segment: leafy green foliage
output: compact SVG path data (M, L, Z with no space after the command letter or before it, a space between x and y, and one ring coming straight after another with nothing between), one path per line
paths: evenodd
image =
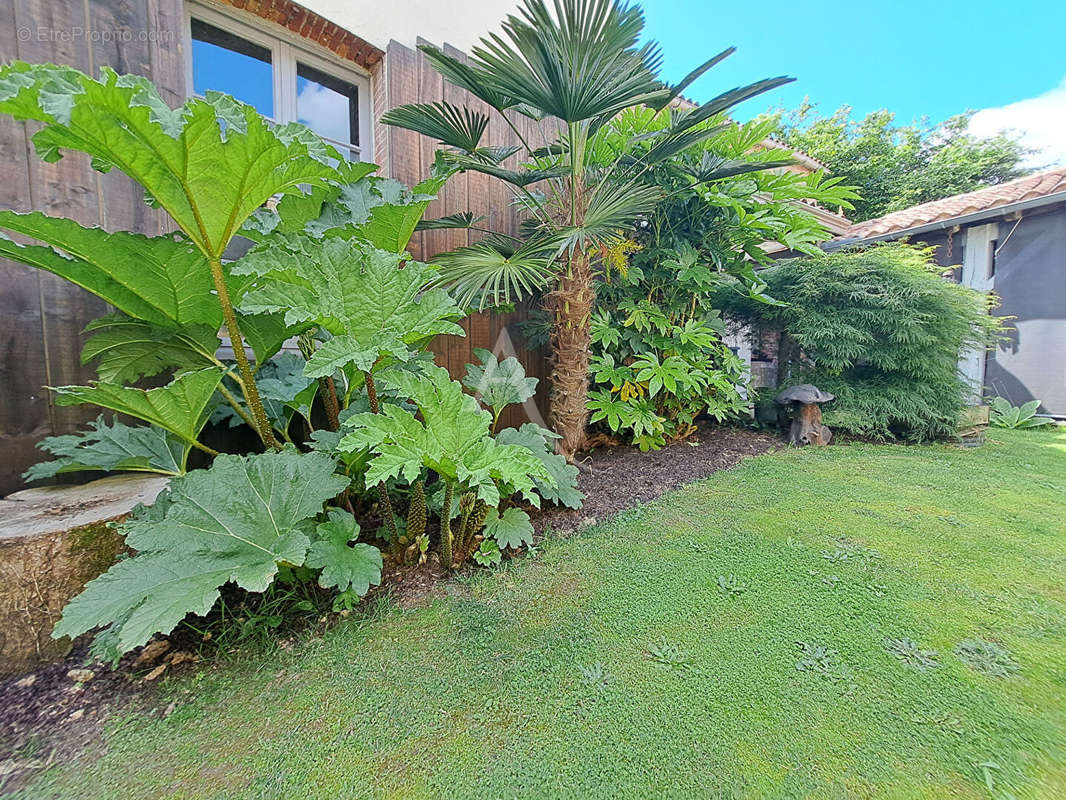
M922 672L941 666L936 652L932 650L922 649L914 640L907 637L901 638L886 638L884 643L887 651L897 657L903 664Z
M319 585L325 588L335 588L342 593L350 591L361 597L368 592L370 586L380 583L383 562L381 552L374 546L363 543L350 544L358 537L360 529L354 517L346 512L335 508L328 511L328 521L319 524L316 529L315 539L307 553L305 563L308 567L320 569Z
M94 332L84 346L81 357L83 364L97 359L96 370L100 380L110 383L131 383L143 377L151 377L170 370L181 372L218 364L215 354L219 347L218 326L204 325L187 325L175 327L154 324L120 314L113 314L99 318L86 326L86 331Z
M490 235L476 243L434 256L434 261L439 269L438 283L449 287L459 303L465 307L476 306L480 311L487 305L510 304L550 286L555 278L551 260L557 250L551 243L536 239L520 242L507 237Z
M375 484L384 519L394 521L380 453L366 447L337 451L340 423L369 409L378 422L398 419L421 430L417 460L446 478L449 493L459 481L495 502L518 491L537 504L536 484L556 491L552 475L529 448L496 443L489 434L486 414L436 367L421 368L426 346L438 334L464 335L456 322L464 313L444 290L430 285L439 275L403 252L424 211L460 163L439 157L428 179L409 189L398 181L370 176L376 166L347 161L301 124L275 125L244 104L214 92L171 110L148 80L104 70L99 81L65 67L13 64L0 67L0 111L35 123L34 146L49 163L69 149L85 153L102 173L117 168L144 187L149 204L166 212L178 231L158 237L90 228L43 214L0 211L0 227L20 240L0 234L0 254L84 286L117 310L92 324L82 361L97 361L99 382L55 388L57 404L89 403L149 422L139 429L101 418L84 434L50 438L42 446L58 458L26 473L32 479L84 469L154 471L176 476L170 493L123 525L128 544L140 553L116 566L71 603L56 633L73 635L106 624L96 649L113 656L176 624L188 612L207 613L227 581L249 592L263 592L279 574L281 583L306 585L315 569L321 586L337 590L336 604L347 608L381 578L379 550L355 541L360 531L353 515L330 508L327 521L314 525L326 502L365 510L367 481ZM196 440L208 417L253 426L271 454L243 459L220 454ZM469 151L488 164L501 164L515 149L477 146L487 122L481 115L440 105L441 121L465 125ZM490 399L509 403L515 391L527 400L533 383L513 359L491 365ZM470 494L462 536L482 527L489 508ZM238 233L257 243L247 255L223 265L223 256ZM205 472L184 473L191 446L217 458ZM221 362L217 354L223 325L233 348L236 370ZM166 385L144 390L130 384L159 374L170 378ZM474 225L473 214L437 220L437 226ZM424 557L426 539L424 502L415 544ZM294 336L302 353L272 358ZM394 379L377 390L373 373L388 368ZM306 455L279 443L300 441L309 433Z
M519 428L505 428L495 435L496 441L501 444L525 447L539 459L550 476L549 480L536 479L535 484L537 493L546 501L576 509L580 508L586 496L578 489L578 469L567 462L565 458L554 451L553 442L560 436L533 423L525 423Z
M718 576L716 583L721 592L731 599L738 597L746 591L749 587L733 573L727 576L723 575Z
M475 562L482 566L489 567L499 565L502 561L502 553L498 544L494 539L486 538L480 544L478 548L472 555Z
M22 477L27 481L39 480L60 474L87 470L152 472L168 475L183 474L190 445L173 434L156 426L130 427L113 419L110 427L102 415L89 424L89 430L74 434L46 437L36 446L54 455L54 460L41 462L29 468Z
M413 233L417 228L428 205L436 198L436 194L455 170L453 166L439 159L434 166L432 176L411 188L394 179L368 175L377 166L358 162L347 162L341 169L341 178L323 189L313 190L309 195L283 198L273 209L265 208L258 210L243 231L249 238L260 241L271 234L308 234L314 238L331 237L359 240L375 248L398 254L403 253Z
M0 68L0 112L45 124L32 138L37 152L46 162L58 161L64 148L87 153L101 172L117 168L142 185L155 205L164 208L203 256L220 258L231 238L249 216L275 194L303 193L306 185L319 185L339 174L329 162L340 156L301 124L273 125L251 108L219 93L209 93L206 99L192 98L176 111L169 108L149 80L104 69L98 81L71 68L15 62Z
M664 638L647 646L645 651L652 662L674 669L688 670L694 666L690 655L678 645L668 641Z
M105 627L94 643L96 655L111 659L147 641L156 632L168 633L189 613L205 615L219 597L218 587L230 580L248 591L262 592L272 583L280 564L302 565L311 543L312 519L322 510L322 504L345 488L347 480L334 474L333 460L320 453L301 454L291 450L244 457L220 455L209 469L194 471L173 480L169 490L156 504L121 525L126 542L138 555L121 561L89 584L66 608L52 635L73 637L98 627Z
M489 119L482 113L444 103L400 106L386 113L381 121L431 136L445 145L437 160L493 176L509 184L528 217L521 237L493 236L438 257L442 281L452 285L461 304L500 305L545 290L552 299L556 373L552 411L562 451L570 458L584 443L587 418L589 305L606 250L622 241L638 220L652 213L666 194L661 185L647 179L651 170L716 133L709 121L737 104L792 80L784 77L760 81L723 93L699 109L662 114L663 127L645 133L641 152L604 147L600 135L615 117L637 107L665 108L682 89L733 51L727 50L706 61L675 86L665 85L658 77L662 59L654 42L641 42L644 20L640 8L609 0L524 0L517 15L507 16L500 32L484 37L463 62L427 45L419 46L429 62L450 83L471 93L499 114L508 108L540 121L547 144L534 147L514 129L526 152L518 170L504 167L501 162L515 153L480 146ZM770 165L709 164L695 183ZM501 121L514 128L506 115Z
M512 506L501 513L494 509L490 510L485 523L485 535L496 542L501 550L508 548L517 549L525 545L531 544L533 540L533 529L528 513Z
M32 266L52 271L93 292L134 319L173 330L173 339L203 343L204 334L187 326L207 325L216 331L224 320L251 411L249 419L266 446L278 447L260 400L234 305L244 287L230 280L221 258L245 222L268 200L305 193L340 181L343 173L333 165L344 161L338 152L301 124L273 125L252 107L211 91L205 99L191 98L179 109L170 109L148 79L103 69L99 81L68 67L14 63L0 67L0 112L41 124L32 139L38 155L48 163L61 159L63 149L87 153L94 168L104 173L117 168L143 187L150 204L165 210L181 232L152 238L85 228L69 220L51 220L40 214L3 217L0 227L30 235L45 245L0 246L3 254ZM188 367L184 351L175 365L172 357L146 360L139 330L112 325L107 343L110 352L133 349L122 356L126 366L104 365L107 372L126 376L146 368ZM260 361L269 358L288 334L275 322L255 324L248 340Z
M852 218L858 221L871 219L896 210L997 184L1022 176L1029 171L1021 164L1030 153L1014 136L1004 134L979 138L968 132L972 112L952 117L939 124L896 125L894 114L886 110L872 111L860 120L852 119L852 108L844 106L828 117L821 116L812 106L805 104L798 109L778 115L779 133L785 143L806 153L826 165L833 174L858 187L862 199L856 200Z
M538 458L525 447L497 443L488 432L491 418L470 395L463 393L461 384L451 380L446 370L436 366L428 366L418 373L394 371L383 377L417 406L421 420L405 409L394 405L385 406L380 414L367 413L355 414L346 421L345 428L350 431L340 442L337 449L350 451L369 448L376 454L369 464L366 480L373 483L400 476L409 481L417 480L423 468L431 469L447 481L454 481L475 492L487 504L494 506L501 500L496 481L505 482L536 505L541 501L535 491L535 480L550 481L551 477Z
M943 279L926 250L899 243L781 263L761 273L771 294L789 299L787 307L754 303L724 291L714 296L730 314L784 334L779 352L780 374L789 376L788 385L811 383L837 396L824 413L826 424L867 438L917 441L954 436L968 390L956 369L960 351L989 346L999 334L1004 321L989 314L994 299Z
M294 353L286 353L268 363L274 367L271 374L263 374L267 371L261 368L257 375L257 382L265 409L272 422L279 431L286 433L292 420L297 414L310 424L311 420L311 410L319 385L313 378L306 375L306 360Z
M1018 671L1019 665L1008 649L1001 644L983 639L966 639L959 643L954 650L957 657L974 670L1000 678L1008 678Z
M186 442L194 443L207 418L206 408L223 374L216 368L208 368L176 376L168 385L148 390L101 382L88 386L69 386L55 387L56 403L61 406L88 403L138 418L171 432Z
M241 306L246 313L284 313L288 325L317 325L334 336L315 352L309 360L304 373L309 377L326 377L349 364L366 373L383 359L406 361L414 355L413 347L443 333L464 335L464 331L453 321L463 314L443 289L425 289L433 273L424 263L405 261L403 256L375 248L361 241L332 238L314 239L306 235L277 234L255 248L238 263L234 272L256 275L261 281L246 294Z
M795 664L796 670L802 672L810 672L821 676L834 684L841 685L848 691L852 691L856 688L853 678L853 672L849 666L841 662L838 651L819 644L801 641L796 642L801 652L801 657Z
M646 176L665 196L632 239L608 251L606 280L597 287L597 309L591 319L591 368L593 384L588 403L592 422L602 422L612 433L624 433L643 449L654 449L692 434L697 418L704 414L719 421L746 412L747 402L741 388L746 379L743 364L722 341L725 328L716 310L716 290L775 305L755 267L770 262L764 243L775 241L790 249L818 251L814 243L829 238L829 232L797 200L846 206L854 193L838 180L826 180L823 176L769 171L782 164L779 151L762 146L773 124L758 121L739 125L709 117L702 124L709 133L697 139L677 138L672 154ZM601 130L591 145L602 164L623 156L643 163L659 146L656 139L672 125L670 113L629 108Z
M481 348L475 348L474 353L480 361L480 365L466 364L466 374L462 381L463 385L472 391L482 403L492 409L494 428L507 405L523 403L535 395L538 378L526 377L524 368L516 358L509 357L500 362L492 352Z
M0 236L0 255L52 273L86 289L137 320L159 326L174 327L192 324L205 324L217 330L222 324L222 308L210 295L214 288L205 255L189 242L170 236L151 237L122 231L109 233L99 228L86 228L69 219L47 216L39 212L20 213L0 210L0 228L29 237L43 244L22 245Z
M695 419L703 413L720 420L746 411L746 402L738 390L745 378L742 362L724 345L710 315L703 319L687 317L684 310L674 317L647 299L636 304L624 299L615 312L601 311L593 324L593 340L596 351L591 360L594 386L601 387L590 392L589 408L593 410L592 422L605 421L612 432L628 432L642 449L653 449L690 435L695 429Z
M990 418L990 424L995 427L1006 428L1031 428L1051 424L1052 420L1048 417L1037 417L1036 413L1040 405L1040 400L1032 400L1019 407L1013 407L1005 398L995 397L991 399Z

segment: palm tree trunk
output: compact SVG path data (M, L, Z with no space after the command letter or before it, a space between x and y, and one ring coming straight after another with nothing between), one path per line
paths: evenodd
M548 302L553 318L552 335L553 368L552 375L551 415L553 428L562 438L557 441L557 450L569 461L573 461L576 452L584 447L586 440L586 429L589 413L587 407L589 373L590 321L595 291L592 268L588 255L579 251L575 251L565 272L561 275L556 289L549 295Z

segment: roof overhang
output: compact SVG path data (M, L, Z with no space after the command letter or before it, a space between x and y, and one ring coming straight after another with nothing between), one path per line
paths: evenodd
M1066 202L1066 190L1038 197L1006 204L916 226L867 237L861 236L840 239L829 243L827 249L833 249L853 243L886 241L964 226L1009 215Z

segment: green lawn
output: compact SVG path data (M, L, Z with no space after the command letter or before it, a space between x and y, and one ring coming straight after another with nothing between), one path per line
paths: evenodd
M183 703L168 719L135 715L112 723L105 756L57 767L30 786L25 798L345 798L952 797L1066 797L1066 430L991 433L984 448L840 446L764 455L566 540L547 541L537 556L450 586L450 596L414 612L383 606L295 649L167 684L163 701ZM1017 670L1002 678L966 665L954 651L964 639L986 639L1008 650Z

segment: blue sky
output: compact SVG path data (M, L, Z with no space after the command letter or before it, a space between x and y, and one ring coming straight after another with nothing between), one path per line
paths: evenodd
M730 87L785 73L798 81L747 103L738 116L751 116L779 103L794 107L807 95L826 114L847 103L861 113L881 108L895 111L902 122L926 116L935 122L966 110L990 109L978 119L981 134L1008 125L1033 137L1032 143L1045 149L1044 161L1066 158L1066 52L1066 0L1017 0L1013 3L984 0L853 0L722 2L711 0L643 0L648 34L663 46L665 77L676 81L701 61L733 44L739 51L707 74L686 93L701 102Z

